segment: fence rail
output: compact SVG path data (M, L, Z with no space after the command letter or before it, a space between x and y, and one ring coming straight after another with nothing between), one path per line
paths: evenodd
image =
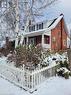
M24 69L22 70L18 68L8 66L7 64L0 64L0 74L5 77L6 77L6 79L15 84L17 84L21 87L25 89L30 91L30 92L36 89L37 86L43 82L47 80L47 78L48 78L55 75L56 67L59 65L57 65L50 67L46 67L41 69L35 70L31 72L27 69Z

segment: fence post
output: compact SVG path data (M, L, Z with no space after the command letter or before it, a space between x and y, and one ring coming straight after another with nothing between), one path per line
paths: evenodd
M34 83L33 78L33 74L32 77L32 84L31 82L32 86L32 90L34 88L34 84L33 81Z

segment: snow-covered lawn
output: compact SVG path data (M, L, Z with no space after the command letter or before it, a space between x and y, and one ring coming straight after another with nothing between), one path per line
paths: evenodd
M24 90L18 87L13 84L2 78L0 78L0 95L71 95L71 78L70 78L67 80L63 78L59 77L53 77L47 80L47 81L42 83L42 84L38 86L37 91L34 91L32 94L27 91ZM55 63L57 61L61 61L68 60L66 58L68 57L64 56L67 54L62 55L62 56L58 54L54 54L56 55L52 55L45 59L44 61L47 63L50 62L48 63L52 63L52 66L54 62ZM5 66L7 62L7 65L13 66L12 65L10 62L8 65L7 61L7 57L4 57L4 56L0 58L0 64L5 64ZM55 59L57 60L52 60Z
M8 81L1 78L0 79L0 95L71 95L71 78L67 79L67 80L63 78L59 77L61 78L57 77L53 77L49 79L38 87L37 91L33 92L32 94L27 91L23 90L24 89L19 88L16 86L8 82Z
M0 58L0 64L6 64L7 62L7 57L3 56L1 57Z

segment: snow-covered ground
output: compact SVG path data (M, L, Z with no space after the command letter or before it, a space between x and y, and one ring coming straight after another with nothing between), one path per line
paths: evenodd
M3 56L1 57L0 58L0 64L6 64L7 62L7 57Z
M8 81L1 78L0 79L0 95L71 95L71 78L67 79L67 80L63 78L59 77L61 78L57 77L53 77L49 79L38 87L37 91L33 92L34 93L29 93L29 92L17 87L17 86L14 85L9 82Z
M63 78L55 77L53 77L49 79L45 82L44 82L40 85L37 87L37 91L34 91L32 94L27 91L24 90L18 87L13 84L12 84L6 80L1 78L0 76L0 95L71 95L71 78L70 78L67 80ZM55 55L52 55L45 59L45 62L48 63L48 62L51 63L54 61L60 61L63 60L61 61L68 60L66 58L68 57L64 56L67 54L64 54L60 55L56 53ZM0 59L0 63L5 64L7 63L7 57L2 56ZM54 57L56 60L53 60ZM11 64L8 65L13 66Z

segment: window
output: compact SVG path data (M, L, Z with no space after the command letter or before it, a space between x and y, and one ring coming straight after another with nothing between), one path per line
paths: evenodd
M32 26L32 31L35 31L35 26L36 25Z
M56 42L56 38L54 37L52 37L52 41L53 43Z
M42 29L43 29L43 23L39 24L37 24L37 30Z
M66 40L64 38L63 43L63 45L66 46Z
M29 40L29 44L30 44L34 45L35 43L35 38L30 38Z
M34 31L35 31L35 25L31 26L29 26L29 32Z
M45 40L45 44L50 44L50 36L44 36Z
M31 32L31 26L29 26L29 32Z
M6 1L5 1L3 2L2 3L2 7L6 8Z

